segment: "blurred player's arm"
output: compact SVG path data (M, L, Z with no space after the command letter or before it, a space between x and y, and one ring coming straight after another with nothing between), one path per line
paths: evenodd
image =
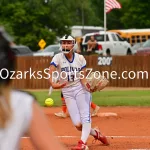
M36 102L34 102L32 108L32 118L28 132L28 134L31 138L31 140L36 149L41 150L65 150L63 146L60 143L55 136L54 131L53 133L53 129L50 124L50 122L49 124L45 115L39 106Z

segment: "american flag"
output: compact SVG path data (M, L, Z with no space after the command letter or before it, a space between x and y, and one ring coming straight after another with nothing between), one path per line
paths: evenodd
M105 3L106 9L106 13L108 13L113 9L117 8L118 9L122 8L120 3L116 0L106 0L106 5Z

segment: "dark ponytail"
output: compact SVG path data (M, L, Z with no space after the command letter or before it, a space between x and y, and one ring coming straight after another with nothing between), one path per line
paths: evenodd
M0 128L5 128L9 120L10 121L12 118L12 114L13 114L11 106L10 97L10 89L9 85L10 81L10 77L12 73L13 72L10 72L15 70L15 56L10 46L11 42L12 42L9 37L9 36L2 27L1 29L0 27Z
M10 80L10 77L12 73L13 72L10 72L15 70L16 59L14 54L12 50L10 45L12 41L10 40L9 36L2 27L1 29L0 27L0 84L8 84Z

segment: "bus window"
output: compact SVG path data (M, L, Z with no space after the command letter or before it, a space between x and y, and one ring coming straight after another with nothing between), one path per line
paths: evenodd
M146 36L142 36L141 42L145 42L146 40Z
M134 45L132 44L136 43L136 39L135 36L131 36L131 44Z
M138 39L137 37L137 43L140 43L141 42L139 37Z

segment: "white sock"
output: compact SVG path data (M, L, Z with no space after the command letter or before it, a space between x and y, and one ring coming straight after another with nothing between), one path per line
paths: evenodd
M91 128L90 135L95 136L97 135L94 129Z
M91 123L84 123L82 126L82 131L81 140L85 143L86 143L88 138L90 134L91 128Z

